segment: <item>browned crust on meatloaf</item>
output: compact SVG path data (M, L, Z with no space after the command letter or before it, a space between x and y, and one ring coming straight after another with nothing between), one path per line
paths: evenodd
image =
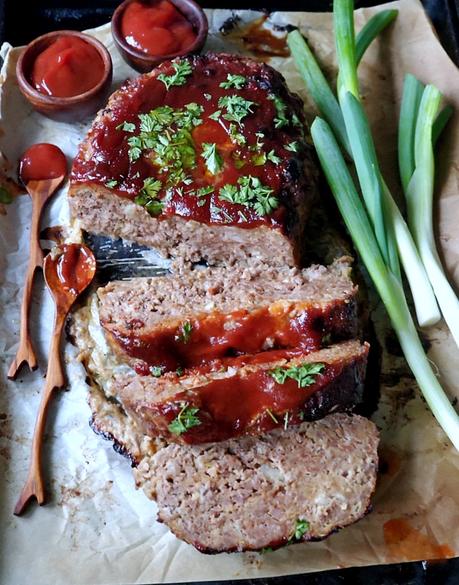
M325 416L332 411L350 410L362 400L369 345L351 341L308 354L289 358L270 357L269 352L255 356L256 362L239 367L237 362L233 367L232 360L225 361L225 369L203 373L198 370L190 370L182 376L167 374L159 378L126 374L115 377L112 390L119 398L125 409L136 422L145 434L152 437L161 436L173 441L194 444L225 440L245 434L255 435L286 425L298 425L304 420L314 420ZM301 388L295 380L288 379L279 384L270 373L276 367L284 368L313 363L322 364L322 372L316 375L309 386ZM169 425L178 417L184 406L197 409L198 424L179 434L172 432Z
M122 238L155 248L165 257L179 257L185 260L194 261L204 258L210 263L232 263L247 258L264 261L276 265L301 265L307 236L307 220L311 206L317 198L318 171L312 147L305 140L300 161L293 152L289 161L285 179L279 194L279 199L287 211L282 229L261 226L251 229L220 225L208 225L174 216L159 220L151 216L141 207L115 194L101 183L92 183L79 177L77 182L73 172L69 190L69 202L72 219L77 220L82 229L95 233ZM226 62L238 63L256 79L260 87L281 97L288 107L306 127L301 98L289 91L282 75L269 66L237 55L207 53L203 55L189 57L193 68L200 67L207 72L211 72L212 68L224 67ZM107 107L98 114L88 135L81 144L75 162L97 156L97 149L91 141L97 128L102 127L111 119L117 105L126 95L134 96L149 77L156 77L163 71L170 69L170 63L166 62L150 73L128 82L110 97Z
M334 414L320 420L283 431L277 431L257 437L246 437L221 443L196 446L170 445L156 453L153 457L144 459L135 473L137 482L158 505L158 519L166 524L177 537L193 545L202 552L209 553L259 550L268 547L275 548L294 542L323 539L331 533L359 520L368 510L376 482L378 431L371 421L356 415ZM306 522L307 530L296 540L294 534L298 519Z

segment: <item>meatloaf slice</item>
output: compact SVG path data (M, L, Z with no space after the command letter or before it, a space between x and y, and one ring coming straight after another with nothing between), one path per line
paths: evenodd
M221 443L196 446L170 445L143 461L136 472L137 482L158 505L158 519L166 524L175 535L205 553L257 550L269 547L275 548L295 542L323 539L329 534L358 520L367 512L375 486L378 461L377 453L378 431L371 421L356 415L334 414L316 422L304 423L300 427L276 431L257 437L246 437Z
M184 272L180 277L173 276L134 279L129 281L113 282L98 290L100 322L112 347L119 356L126 358L139 374L149 375L152 367L162 372L197 366L218 358L281 348L299 348L305 351L312 351L332 342L356 337L358 330L356 288L350 277L349 258L341 258L329 267L315 266L303 270L267 267L248 268L232 267L215 267Z
M304 420L318 419L333 411L350 409L362 400L366 365L369 346L356 341L350 341L308 354L300 353L291 358L286 351L269 352L226 360L219 369L192 369L180 376L172 372L159 378L124 374L114 377L113 390L127 411L147 436L163 436L169 440L193 444L224 440L244 434L256 434L282 426L298 425Z
M112 95L106 108L100 112L80 148L72 169L69 196L71 216L87 231L126 239L155 248L164 256L194 261L204 258L210 263L231 263L249 258L280 266L301 264L309 210L316 196L317 176L315 161L308 141L302 103L299 97L290 93L281 74L266 65L241 56L209 53L165 62L152 72L128 82Z

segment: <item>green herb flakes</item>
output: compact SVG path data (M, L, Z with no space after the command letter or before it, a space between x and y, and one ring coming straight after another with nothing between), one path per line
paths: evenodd
M305 534L309 531L310 527L310 526L309 522L303 519L297 519L296 522L294 532L291 540L301 540Z
M203 150L201 156L205 161L206 166L208 171L213 175L215 175L219 173L223 167L223 160L217 150L215 143L203 143L202 146Z
M278 423L278 419L276 417L272 412L270 409L266 409L266 412L269 416L276 424Z
M268 98L273 101L276 111L276 115L274 118L274 124L275 128L281 128L288 125L289 121L286 115L287 107L283 100L279 97L273 94L269 94Z
M158 198L158 194L162 187L161 181L151 177L144 180L143 188L133 201L143 207L144 207L149 214L153 216L157 216L161 214L163 207L163 203Z
M240 177L237 182L239 186L228 184L224 185L219 192L219 198L230 203L242 205L254 210L260 216L268 215L274 211L279 205L279 200L272 194L274 190L262 184L259 178L249 175Z
M209 114L209 119L211 119L218 122L218 121L221 116L221 110L217 110L210 115Z
M214 188L211 186L207 186L205 187L201 187L196 190L196 196L199 197L203 197L210 194L214 192Z
M127 132L131 133L135 131L135 124L133 123L128 122L124 122L116 126L116 130L123 130L126 132Z
M190 63L187 59L182 61L178 61L173 63L173 67L176 72L171 75L167 75L163 73L158 75L157 79L165 85L167 90L169 90L171 86L180 86L185 84L188 76L192 73L192 68Z
M149 368L150 372L153 377L161 377L163 372L163 368L160 366L153 366Z
M220 87L225 89L229 89L233 88L237 89L241 89L245 86L247 81L246 77L239 75L227 74L227 80L221 83L220 82Z
M286 144L284 148L288 151L298 153L300 148L300 146L298 142L296 141Z
M234 94L235 95L224 96L219 99L218 103L218 107L227 111L223 116L224 119L235 122L240 125L243 119L253 112L252 107L256 105L255 102L247 100L238 95Z
M246 144L247 140L245 136L243 134L239 132L238 128L235 124L231 123L229 127L229 137L231 141L232 142L237 145L242 146Z
M190 321L185 321L181 326L180 332L176 337L177 340L182 342L186 344L187 343L189 342L191 335L193 327Z
M106 182L105 185L107 188L112 189L116 187L118 183L118 181L116 180L110 180Z
M195 407L191 407L188 403L184 403L177 417L167 426L170 432L176 435L180 435L185 432L194 427L199 426L201 422L198 416L199 408Z
M288 378L295 380L297 383L299 388L303 388L312 385L315 381L315 376L322 372L325 368L324 364L318 363L306 363L301 365L288 367L289 368L281 367L277 367L269 371L270 374L278 384L284 384Z
M273 164L277 165L281 162L281 158L276 155L273 149L271 151L267 153L266 157L268 161L272 162Z

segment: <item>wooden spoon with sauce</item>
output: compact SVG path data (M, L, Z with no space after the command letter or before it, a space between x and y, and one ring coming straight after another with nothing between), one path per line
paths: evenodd
M62 367L60 351L60 341L66 318L73 304L77 298L89 285L92 281L96 270L96 261L94 255L88 247L78 244L70 244L55 247L44 259L44 271L45 281L55 303L55 310L54 329L50 346L45 388L42 395L33 436L32 455L28 477L14 510L14 515L21 515L30 499L35 497L39 505L43 505L45 498L41 465L41 450L48 406L54 390L64 387L66 382Z
M29 328L29 309L35 272L37 268L41 268L43 263L43 255L39 241L40 220L43 209L50 198L63 182L67 174L67 162L64 154L56 145L41 143L32 146L22 155L19 166L19 177L31 198L33 207L30 237L30 246L29 261L22 301L21 314L20 340L17 352L8 372L8 379L14 379L23 363L27 363L31 370L35 370L37 366L37 361L31 340Z

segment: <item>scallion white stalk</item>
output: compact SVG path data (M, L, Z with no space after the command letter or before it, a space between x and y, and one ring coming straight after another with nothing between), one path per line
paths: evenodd
M459 299L447 279L444 272L436 247L433 226L433 200L435 171L433 145L433 127L441 99L441 94L434 86L428 85L424 90L420 104L415 133L414 155L415 163L415 169L406 191L408 221L422 260L425 267L444 318L458 346L459 346Z
M433 414L455 447L459 451L459 417L439 383L424 351L409 310L401 283L386 266L367 215L330 127L323 119L316 118L311 128L312 137L322 167L352 239L386 308L408 363Z

